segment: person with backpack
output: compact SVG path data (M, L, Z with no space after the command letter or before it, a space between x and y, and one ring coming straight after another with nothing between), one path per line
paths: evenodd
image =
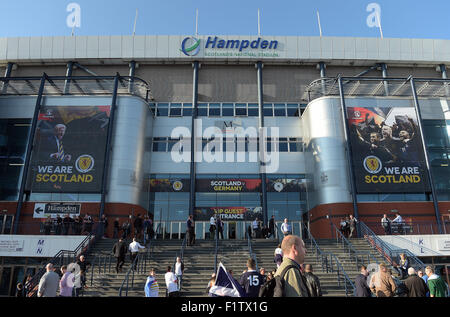
M278 268L274 277L266 282L261 288L260 293L260 297L310 297L309 291L308 291L306 279L301 271L300 266L304 261L306 253L306 249L303 241L299 236L293 235L288 235L283 240L281 246L283 253L283 261L279 268Z

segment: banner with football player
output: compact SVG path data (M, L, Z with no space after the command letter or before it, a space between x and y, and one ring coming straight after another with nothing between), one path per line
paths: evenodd
M347 110L351 144L356 185L358 193L391 193L395 192L408 193L426 192L430 191L420 132L414 107L349 107Z
M28 186L33 192L58 193L93 193L101 191L101 185L108 127L110 114L110 106L44 106L39 114L28 182Z

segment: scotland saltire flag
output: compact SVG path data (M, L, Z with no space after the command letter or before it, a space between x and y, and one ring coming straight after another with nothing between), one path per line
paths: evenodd
M245 297L245 293L242 288L239 284L227 271L223 264L219 262L219 267L217 271L216 276L215 284L211 287L209 292L210 296L231 297Z

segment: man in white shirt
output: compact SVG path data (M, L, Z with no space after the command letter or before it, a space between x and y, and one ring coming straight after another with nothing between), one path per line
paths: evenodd
M178 283L176 276L171 270L171 266L168 266L167 271L167 272L165 275L165 280L167 289L168 297L177 297L179 296Z
M284 236L290 235L292 233L291 231L291 227L288 223L288 219L286 218L285 217L284 222L281 226L281 231L283 232Z
M403 220L399 213L396 213L396 217L392 222L397 228L398 233L403 233Z
M130 242L129 248L131 256L131 261L132 265L134 262L133 270L136 270L137 266L137 260L135 263L135 260L138 254L140 248L141 249L145 249L145 247L141 245L140 244L140 243L136 241L136 238L133 238L133 242L131 244Z
M252 225L254 236L254 238L258 238L259 236L259 228L260 230L259 225L259 219L257 218L253 221Z
M184 264L181 260L180 257L177 257L175 267L175 274L178 282L178 286L179 290L181 287L180 282L181 284L181 279L184 269Z
M211 216L210 221L210 229L209 227L210 237L211 239L215 239L216 227L216 220L214 216Z

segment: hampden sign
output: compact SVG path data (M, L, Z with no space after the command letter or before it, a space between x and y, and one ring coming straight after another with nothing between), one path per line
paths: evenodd
M184 53L187 56L197 56L203 47L205 57L279 57L279 53L277 51L279 48L279 44L277 40L266 40L260 37L254 40L244 39L223 39L217 36L209 36L206 40L193 37L187 37L182 40L180 51Z

